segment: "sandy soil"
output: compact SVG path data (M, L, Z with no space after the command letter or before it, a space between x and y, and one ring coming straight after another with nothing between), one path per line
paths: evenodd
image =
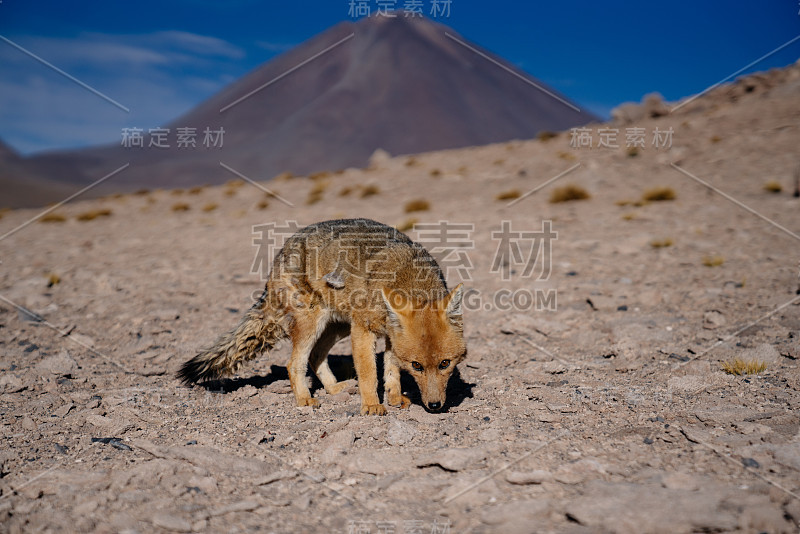
M290 207L248 185L207 188L195 193L162 191L69 204L57 210L67 221L31 224L0 241L0 422L0 531L193 532L359 532L796 532L800 521L800 302L798 280L799 199L792 197L800 130L800 67L724 86L669 115L618 125L620 148L597 148L597 124L593 127L595 148L570 148L570 136L397 158L375 158L372 169L265 183L295 205ZM406 384L414 406L382 417L360 417L357 387L332 397L317 389L321 409L295 408L286 373L287 347L253 362L232 379L191 388L181 387L173 375L181 363L237 321L263 283L254 269L253 225L295 220L301 223L361 215L392 224L445 221L475 225L464 245L473 268L447 273L451 286L463 279L476 292L465 317L469 356L452 382L447 413L429 414L419 404L413 381ZM549 280L537 281L513 260L503 268L510 280L491 270L499 242L491 237L509 220L514 231L538 231L548 219L556 232ZM503 296L540 294L556 290L556 310L506 306ZM763 361L767 370L748 376L727 375L720 366L736 357ZM591 199L549 204L552 190L567 183L585 188ZM618 206L655 187L673 188L675 200ZM495 197L513 189L526 193L577 164L572 172L511 206ZM625 149L625 127L645 127L648 145L633 156ZM38 214L35 209L3 213L0 236ZM717 194L670 164L719 189L787 230L781 229ZM674 130L672 148L656 150L650 143L654 128ZM343 342L332 351L341 373L347 372L348 344ZM403 205L416 198L429 201L430 210L406 214ZM76 216L100 208L112 215L79 222ZM764 191L771 179L784 186L780 194ZM381 191L362 199L363 187L372 184ZM306 204L314 188L319 202Z

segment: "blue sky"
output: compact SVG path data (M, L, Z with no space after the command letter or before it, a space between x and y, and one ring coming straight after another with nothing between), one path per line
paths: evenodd
M0 5L0 34L129 108L128 114L0 40L0 137L22 153L118 142L122 126L155 127L164 125L255 67L340 21L349 19L349 0L259 2L250 0L212 1L175 0L124 2L66 2L30 0L1 0ZM770 0L766 2L692 1L656 2L531 2L451 0L449 15L436 18L470 40L500 55L599 115L606 116L615 105L657 90L670 101L695 94L800 35L799 0ZM789 64L800 58L800 39L745 71L751 72ZM418 0L427 14L435 0ZM407 0L387 2L401 9ZM373 12L379 0L369 0Z

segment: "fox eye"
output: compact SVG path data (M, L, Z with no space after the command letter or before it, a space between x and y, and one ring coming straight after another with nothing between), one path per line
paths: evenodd
M445 359L440 362L439 366L438 366L440 370L443 370L449 367L450 363L451 363L450 360Z
M415 371L419 371L419 372L423 371L423 366L418 362L414 361L413 363L412 361L412 367Z

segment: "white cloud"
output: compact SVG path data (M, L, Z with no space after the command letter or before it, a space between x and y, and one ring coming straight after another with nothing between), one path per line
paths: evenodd
M22 153L118 142L122 126L137 126L145 129L165 125L249 70L240 60L246 55L244 50L219 38L178 31L164 31L143 35L114 35L87 33L74 38L62 38L27 36L11 37L15 42L131 110L127 113L10 46L0 41L0 58L4 73L0 81L0 137Z

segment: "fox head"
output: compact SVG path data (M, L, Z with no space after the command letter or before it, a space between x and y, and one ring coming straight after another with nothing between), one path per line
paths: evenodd
M445 405L447 385L450 377L456 366L466 355L466 346L463 338L462 301L462 285L460 284L442 299L430 301L420 301L410 298L400 293L383 290L383 298L387 313L387 323L392 350L400 368L408 372L415 379L420 391L423 405L430 411L441 411Z

